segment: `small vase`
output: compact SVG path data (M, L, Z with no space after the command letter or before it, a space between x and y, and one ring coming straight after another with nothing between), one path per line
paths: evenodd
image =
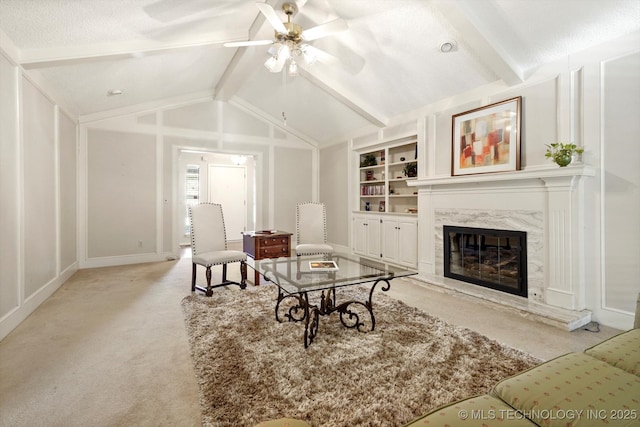
M572 160L572 156L571 152L564 150L563 151L559 151L554 157L554 159L555 163L559 165L560 167L564 167L570 164Z

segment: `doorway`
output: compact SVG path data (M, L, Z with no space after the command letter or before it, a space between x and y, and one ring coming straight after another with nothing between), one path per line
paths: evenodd
M176 153L176 168L175 194L176 200L175 209L172 214L175 218L174 229L175 240L179 246L185 246L190 244L188 206L193 203L209 202L222 204L228 241L242 242L241 231L245 229L254 229L256 222L256 158L252 155L237 155L184 148L177 148ZM196 177L194 170L199 171ZM215 165L218 169L211 169Z
M247 208L247 171L245 165L226 165L210 164L208 176L208 200L212 203L222 204L227 238L229 241L241 240L241 233L246 230Z

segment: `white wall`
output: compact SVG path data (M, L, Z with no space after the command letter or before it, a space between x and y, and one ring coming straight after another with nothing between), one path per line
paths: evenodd
M585 227L579 232L578 258L584 267L578 279L586 282L586 307L593 312L593 319L609 326L625 329L632 327L636 298L640 290L640 223L636 220L640 213L640 149L634 138L640 130L640 57L640 35L635 34L546 65L522 84L508 88L501 84L492 85L433 104L394 119L388 128L377 130L372 128L345 137L343 146L348 149L372 146L398 137L417 133L419 142L420 178L446 178L451 176L451 115L495 102L519 96L523 96L522 125L522 169L533 171L551 166L544 156L545 145L557 141L573 141L585 147L584 163L597 169L596 177L583 178L581 190L585 195L578 221ZM349 188L350 211L357 209L357 186L347 177L336 183L331 171L352 169L353 161L331 155L341 149L331 145L321 149L321 190L326 185ZM421 265L433 265L436 255L433 243L421 238L418 246ZM330 202L327 215L343 222L331 225L342 229L349 226L350 215L344 215L342 206ZM432 208L420 201L419 222L428 222L424 211Z
M76 119L65 114L45 92L23 76L18 66L0 53L0 155L0 340L4 337L44 301L77 270L77 132Z
M40 88L23 76L20 68L0 52L0 201L0 340L9 333L44 301L80 267L84 268L161 260L179 254L180 228L177 211L179 153L182 148L221 153L245 154L255 158L255 173L257 218L254 227L295 231L295 203L318 199L318 154L316 144L300 140L286 131L255 117L239 108L208 99L184 105L90 121L70 117Z
M0 262L0 318L4 322L9 314L21 305L20 273L19 273L21 257L19 253L20 245L20 231L19 226L20 207L19 184L20 162L18 115L18 100L19 74L17 68L10 63L4 56L0 55L0 121L0 195ZM0 340L7 332L7 328L2 328L6 333L0 333Z
M601 68L600 79L603 94L601 115L602 119L602 145L599 153L601 169L600 180L591 187L593 191L601 194L601 235L603 239L599 256L603 260L601 310L613 319L618 314L632 313L636 307L634 302L640 289L640 223L638 219L640 212L640 144L636 143L636 135L640 135L640 51L635 53L603 61Z
M345 185L348 181L349 172L345 162L350 158L350 153L346 144L339 144L323 149L320 153L320 196L319 201L324 202L327 210L327 239L333 246L347 248L349 247L349 228L345 218L349 218L349 184Z
M157 252L156 225L157 185L156 162L156 143L154 135L135 134L124 132L89 129L87 147L87 226L86 231L87 257L94 259L118 256L128 256L143 253Z
M240 154L251 156L255 161L256 222L250 224L257 229L272 228L295 232L295 203L318 199L317 150L315 145L300 140L286 131L256 117L231 104L206 99L191 103L139 114L130 114L94 121L80 121L81 182L80 207L81 220L79 257L81 268L161 260L179 255L179 245L183 240L184 222L183 183L178 178L184 177L182 151L189 150L215 154ZM249 219L254 215L252 205L247 207Z

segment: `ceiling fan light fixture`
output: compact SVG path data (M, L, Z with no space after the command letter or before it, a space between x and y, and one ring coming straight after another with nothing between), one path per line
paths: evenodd
M273 56L277 56L279 50L281 46L281 43L277 42L278 43L273 43L271 47L267 50L268 54Z
M296 62L292 59L290 62L288 69L288 74L290 77L294 77L298 76L298 66Z
M276 69L278 61L277 60L275 56L271 56L264 64L265 67L271 72L277 72Z
M271 72L276 73L282 71L288 60L289 62L287 71L290 76L298 76L298 61L303 60L304 64L311 65L318 61L331 61L335 63L335 58L319 49L303 43L306 41L314 40L348 29L347 23L339 18L305 30L299 25L291 21L291 17L297 12L297 5L292 2L286 2L282 4L282 9L287 16L287 22L282 22L271 5L267 2L258 1L256 5L264 18L275 29L274 38L270 40L254 40L224 43L228 47L244 47L271 44L268 50L269 57L263 65ZM306 0L296 0L302 4L306 3Z
M279 59L285 60L290 58L291 56L291 51L290 47L286 44L281 44L280 48L278 50L276 57Z
M315 63L317 61L318 57L316 53L312 47L309 45L306 44L302 45L300 49L305 60L307 64L311 65Z

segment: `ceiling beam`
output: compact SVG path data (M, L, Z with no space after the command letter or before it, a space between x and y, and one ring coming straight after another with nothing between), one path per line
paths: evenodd
M256 47L246 47L238 48L215 88L215 99L221 101L228 101L234 97L247 79L257 68L261 68L266 58L264 54L265 45ZM336 82L329 82L320 76L309 67L305 67L300 63L299 72L301 76L306 78L317 87L377 127L385 127L388 122L388 118L377 112L370 106L368 106L344 89L339 87ZM253 40L266 23L266 19L260 12L249 29L249 40ZM266 1L273 6L277 2L273 0Z
M214 95L215 99L219 101L228 101L235 95L252 72L261 65L260 61L264 62L266 59L263 55L257 56L255 47L241 47L236 49L235 53L216 85ZM257 15L253 22L249 28L247 40L253 40L267 22L263 14L257 11ZM264 2L273 6L276 2L272 0ZM264 49L266 46L257 46Z
M260 61L265 61L264 56L258 59L254 47L242 47L237 49L216 85L214 92L214 99L221 101L229 101L237 93L248 78L256 69L262 65ZM264 71L267 71L265 67Z
M113 45L107 46L92 46L76 48L41 49L22 51L20 57L20 64L26 70L65 65L70 65L122 59L139 58L148 56L159 55L187 49L205 49L222 47L224 43L231 40L202 42L168 45L159 45L155 43L136 43L114 49Z
M476 0L458 0L454 2L447 0L435 0L432 4L460 35L461 40L465 40L465 44L474 55L508 85L512 86L521 83L525 80L523 72L503 46L502 40L509 39L514 40L518 37L510 31L496 9L491 7L491 2L480 2Z

